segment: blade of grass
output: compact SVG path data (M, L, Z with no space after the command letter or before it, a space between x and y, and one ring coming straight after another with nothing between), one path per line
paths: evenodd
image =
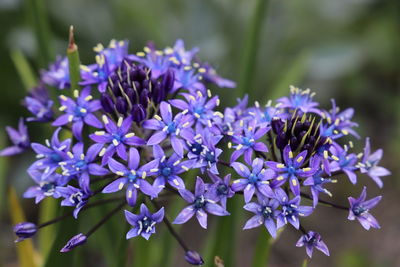
M260 230L254 253L253 258L252 267L263 267L267 266L268 261L269 257L270 248L274 240L271 237L265 230L266 229L260 229Z
M35 34L39 50L39 61L41 67L45 67L51 61L54 56L53 42L50 29L50 25L48 19L46 7L44 0L28 0L25 5L26 9L26 13L28 17L28 20L33 27Z
M256 61L261 33L262 31L263 23L267 13L268 0L257 0L252 18L246 35L242 58L241 63L242 68L240 72L238 88L239 97L242 97L252 86L252 82L255 72Z
M42 258L47 258L48 254L52 248L52 244L54 240L55 234L55 229L56 231L55 225L49 225L41 230L38 236L39 240L39 247ZM56 217L58 208L58 204L56 199L50 198L46 198L41 202L40 206L39 223L42 223L50 220Z
M19 76L26 90L28 91L32 88L37 85L37 81L34 72L31 67L29 63L25 57L20 50L15 49L10 52L11 58L13 62Z
M23 241L16 244L19 266L24 267L34 267L38 266L40 261L39 256L35 253L32 240L28 239ZM8 190L8 196L10 215L13 225L21 222L25 222L26 220L23 210L20 204L19 199L15 190L12 186Z
M69 74L70 78L71 90L76 90L80 88L79 83L81 79L80 74L80 60L79 56L78 47L75 42L74 35L74 30L73 26L70 26L69 33L69 42L67 50L67 54L69 65Z

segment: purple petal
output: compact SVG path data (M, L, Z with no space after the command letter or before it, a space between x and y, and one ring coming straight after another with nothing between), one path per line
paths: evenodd
M138 168L140 160L140 156L138 150L136 148L132 147L129 150L129 158L128 165L129 169L134 170L136 170Z
M217 216L225 216L230 214L223 208L220 205L212 203L208 203L205 205L205 209L207 212Z
M165 131L159 131L152 135L147 142L147 145L155 145L161 143L167 136L167 132Z
M248 168L243 164L238 162L234 162L230 164L241 177L246 178L250 175L250 172Z
M187 206L189 207L184 208L178 215L173 222L173 224L182 224L186 222L191 218L192 218L195 213L195 211L193 207L191 206Z
M258 227L263 224L264 220L262 216L260 215L255 215L248 220L243 228L243 230L250 229L257 227Z
M125 178L118 178L106 186L102 191L102 193L113 193L118 191L122 189L126 183L127 179Z
M205 212L201 210L197 210L196 213L196 217L198 221L202 228L207 229L207 213L205 213Z
M97 164L96 164L93 163L88 165L88 169L90 174L95 175L102 176L108 174L109 172L108 170L104 168Z

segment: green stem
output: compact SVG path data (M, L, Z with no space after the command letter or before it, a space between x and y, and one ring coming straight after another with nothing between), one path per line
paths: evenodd
M20 50L15 49L11 51L11 58L17 71L20 78L26 90L28 91L32 88L37 85L37 81L35 77L35 75L29 63L25 57Z
M268 262L270 249L272 243L271 236L262 229L259 229L263 231L260 231L256 246L253 257L252 267L266 267Z
M263 23L266 16L268 0L257 0L256 5L254 10L254 14L250 23L248 31L245 40L243 56L241 62L242 69L240 73L238 89L238 93L242 96L250 89L252 85L252 81L254 77L254 73L256 62L256 60L259 44Z
M80 72L80 60L79 56L78 47L75 42L74 35L74 30L73 26L70 26L69 35L69 42L67 50L67 55L69 63L69 72L71 88L72 91L77 90L80 88L79 83L81 79Z

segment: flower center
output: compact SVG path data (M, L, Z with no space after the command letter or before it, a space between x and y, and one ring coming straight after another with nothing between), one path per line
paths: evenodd
M271 207L267 206L265 206L262 211L262 216L263 214L264 218L270 218L272 215L272 211Z
M248 178L249 182L253 184L257 183L258 181L259 180L257 175L253 173L252 172Z
M251 147L252 146L254 142L252 141L251 140L249 137L243 137L242 140L242 144L245 146Z
M217 190L218 195L226 195L228 191L228 187L224 184L222 183L218 185Z
M176 131L176 124L174 122L170 122L167 126L167 130L169 134L177 132Z
M361 206L357 206L353 207L353 209L352 210L355 215L355 216L359 216L363 214L364 213L368 212L368 209L367 209L360 205Z
M191 152L196 155L200 155L203 150L203 146L200 144L196 142L196 143L191 144L190 149Z
M52 153L51 153L49 157L51 161L55 162L56 163L60 162L61 160L62 162L62 158L58 153L54 152Z
M204 196L199 196L201 197L198 197L195 199L194 206L196 209L200 209L204 207L206 203Z
M127 179L128 177L128 182L132 183L136 181L137 177L136 174L130 173L129 172Z
M55 184L50 182L45 182L40 185L41 190L44 192L44 195L49 196L53 195L53 194L55 190Z
M171 175L172 171L170 167L165 167L161 170L161 174L165 177L169 177Z
M151 230L152 232L153 226L157 223L147 217L146 215L144 218L138 221L139 227L138 234L140 234L144 231L145 233L149 233Z
M69 199L71 203L74 203L76 205L81 202L82 202L83 196L82 192L78 192L76 193L71 195Z
M86 161L82 160L81 160L77 162L76 162L75 166L78 171L81 170L85 169L87 166L87 165Z

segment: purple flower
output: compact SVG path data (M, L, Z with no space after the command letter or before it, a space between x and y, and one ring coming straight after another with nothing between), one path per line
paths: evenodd
M322 170L318 170L313 176L307 178L303 183L303 185L308 186L310 186L313 199L313 205L314 209L316 207L318 203L319 193L324 193L332 197L332 193L325 188L324 189L324 184L331 183L336 183L337 181L336 179L326 178L322 177L322 176L324 172Z
M343 149L343 148L336 144L335 144L331 146L330 151L332 153L331 157L334 161L333 160L330 164L330 171L337 171L341 170L347 175L349 179L353 184L357 184L357 176L355 172L358 169L355 166L358 160L356 154L353 153L347 154L347 151Z
M181 158L174 152L167 160L167 158L162 148L158 145L153 145L153 154L154 158L158 160L158 167L156 167L156 177L153 185L158 192L159 193L165 186L166 181L173 187L180 189L185 189L185 184L183 180L178 176L182 173L189 170L193 164L192 160L181 162Z
M13 229L14 233L18 236L18 239L14 241L16 242L20 242L35 235L38 229L36 225L36 224L29 222L23 222L15 225L14 225Z
M350 108L346 109L339 113L339 107L337 107L334 99L331 99L332 104L332 108L330 112L325 111L322 113L322 117L327 120L327 124L321 124L321 132L322 136L329 137L336 139L346 135L350 134L357 138L361 137L351 128L359 126L357 123L351 121L354 113L354 109Z
M329 256L329 250L325 243L323 242L319 233L311 231L310 231L306 234L302 235L300 239L297 241L296 245L297 247L301 247L305 246L307 255L311 258L312 256L313 251L314 247L322 252L326 255Z
M71 139L67 139L61 142L58 137L61 130L61 128L59 128L54 131L50 142L47 138L46 141L46 146L38 143L32 143L31 146L33 150L37 153L36 157L40 159L35 162L29 167L28 171L35 169L44 170L43 177L44 178L54 173L60 166L60 162L63 162L69 159L67 153L70 149Z
M246 203L250 202L255 192L260 193L266 197L275 197L274 193L269 185L270 182L268 180L272 179L275 175L273 171L268 169L267 170L263 168L264 164L263 160L260 158L255 158L252 163L252 171L245 165L241 163L237 162L231 163L231 165L239 175L244 178L233 181L232 188L235 192L240 191L244 191L244 198Z
M165 102L161 102L160 107L160 112L161 116L155 115L155 119L151 119L144 122L142 126L147 129L157 130L149 139L147 142L147 145L155 145L160 143L168 137L170 137L170 141L174 151L180 156L183 157L184 141L179 137L186 128L191 126L193 121L190 118L190 116L185 116L184 113L178 113L173 119L172 114L171 105Z
M243 229L249 229L257 227L264 224L266 228L272 237L276 238L276 226L275 222L276 218L279 213L277 209L280 203L275 199L259 198L258 203L254 202L247 203L244 207L244 209L251 212L256 214L251 218L247 221Z
M213 200L221 203L221 206L225 209L226 209L226 205L227 199L233 197L235 193L232 189L230 183L231 178L231 174L228 174L222 179L216 175L210 172L208 174L211 179L212 179L213 183L213 184L209 185L208 190L207 188L208 193L208 196Z
M284 148L283 155L283 163L276 162L272 161L268 161L265 163L268 167L277 172L279 176L275 179L274 184L275 187L283 185L288 179L291 190L296 196L300 194L300 184L298 178L301 177L308 177L314 174L317 170L319 166L317 164L319 163L316 161L312 161L318 163L309 167L302 167L306 159L307 155L307 151L301 151L295 158L292 151L290 145L288 145Z
M322 112L317 108L318 104L317 102L313 102L313 97L315 93L310 93L312 92L308 89L304 90L291 86L290 89L291 92L289 97L283 97L278 99L277 101L279 104L279 108L286 108L295 110L299 110L304 113L308 113L310 112L318 114L322 114Z
M157 196L157 190L152 186L145 179L148 174L153 174L154 170L157 166L158 160L151 161L139 168L140 157L139 153L137 149L132 146L129 151L129 155L128 166L123 165L112 158L109 159L108 165L111 171L121 177L116 179L105 187L102 192L105 193L113 193L119 191L124 188L127 184L126 197L127 202L130 206L134 206L136 204L137 194L138 189L148 196L155 197Z
M366 143L364 149L364 154L361 162L356 165L360 168L361 173L365 173L374 180L377 185L381 188L383 187L383 183L380 177L382 176L386 176L391 174L391 172L385 168L378 165L383 155L383 150L381 149L376 150L375 152L371 154L370 143L369 138L366 138Z
M76 247L81 245L85 243L87 239L87 235L86 237L85 235L81 233L77 235L76 235L70 239L67 243L67 244L59 251L63 253L68 252L75 248Z
M219 216L225 216L230 214L226 210L209 198L205 191L205 185L203 181L200 177L197 177L195 189L195 194L185 189L178 190L183 199L191 204L183 209L174 220L173 224L182 224L186 222L195 215L200 225L205 229L207 228L207 213L213 214Z
M199 133L195 135L193 131L185 131L185 137L188 151L187 157L195 162L193 168L200 168L202 173L206 170L214 174L219 174L217 166L218 162L218 159L222 152L222 149L216 147L218 143L219 143L223 136L221 135L215 135L211 132L206 129L199 131Z
M63 170L63 175L68 176L76 176L78 179L80 187L90 193L89 183L90 185L90 175L103 176L110 172L96 163L96 158L102 148L102 144L94 144L89 147L85 155L84 151L84 147L83 143L76 143L72 149L72 153L68 152L69 159L65 162L61 162L60 164Z
M0 151L0 156L9 156L19 154L23 152L30 147L29 137L27 128L25 124L24 123L24 119L20 118L18 126L18 129L15 129L9 126L6 127L6 130L10 139L13 144L13 146L8 147L1 150Z
M295 196L291 201L285 192L280 188L275 189L276 199L280 202L281 208L281 212L277 218L277 227L278 229L282 227L288 223L292 224L296 229L299 229L300 224L299 220L299 216L308 216L313 212L313 208L308 206L300 206L301 199L299 195Z
M49 90L42 85L39 85L31 90L24 100L23 105L35 116L27 118L27 122L34 121L43 122L47 122L53 120L54 115L52 110L53 102L49 97L48 91Z
M55 63L51 65L50 64L49 70L45 70L41 71L41 81L50 86L57 87L55 88L61 89L68 88L70 87L69 66L67 57L58 57Z
M199 266L204 264L204 262L201 256L198 252L194 251L186 251L185 256L185 260L190 264Z
M75 207L73 214L73 215L76 220L80 211L88 202L90 197L91 197L92 193L85 190L83 190L69 185L66 187L57 187L58 192L60 192L61 196L64 198L61 203L61 206L68 206Z
M218 96L215 96L210 99L203 95L202 91L197 91L195 95L187 93L180 94L185 97L186 101L179 99L173 99L169 101L171 105L183 111L187 111L188 115L192 116L192 119L197 122L196 127L207 126L211 127L212 123L211 122L213 117L215 116L213 109L219 105L219 100Z
M348 220L353 220L357 219L366 230L368 230L372 227L373 228L381 228L375 217L370 214L369 210L373 208L378 204L382 197L378 196L369 200L365 200L366 198L366 188L364 185L361 195L356 199L352 197L348 198L350 205Z
M104 147L100 153L100 156L103 156L102 161L102 165L105 165L108 161L109 158L113 156L116 151L118 156L125 161L129 158L126 150L126 146L137 146L144 145L146 141L134 135L136 133L130 132L131 128L133 122L131 117L124 118L120 116L116 125L110 117L103 115L103 120L105 127L105 131L97 131L89 136L93 141L106 145L107 143L108 147L106 148Z
M38 203L45 198L48 197L58 198L61 197L60 191L58 190L59 186L63 186L69 181L68 177L55 173L49 176L44 177L42 173L36 170L32 170L28 172L33 180L35 181L37 185L28 188L23 195L24 198L35 198L35 203Z
M55 126L62 126L72 122L72 130L74 135L78 140L82 140L82 131L84 123L91 126L98 128L102 128L102 124L93 113L101 108L100 101L98 100L92 100L93 98L90 94L90 87L85 87L80 93L76 89L74 92L75 101L70 98L63 95L59 96L61 105L59 109L65 113L57 118L52 125Z
M155 225L159 223L163 220L164 216L164 207L155 213L150 213L146 205L142 203L140 207L140 214L137 215L125 210L125 215L126 219L133 227L126 235L126 240L140 235L147 240L148 240L151 235L155 233Z
M268 149L264 142L257 142L257 140L265 136L270 129L269 127L256 127L256 122L257 121L253 120L248 123L247 127L243 127L243 133L239 135L233 135L232 138L233 143L238 144L235 146L233 146L236 150L232 153L231 158L231 162L236 161L240 156L244 154L244 159L247 164L251 164L253 152L268 152Z

